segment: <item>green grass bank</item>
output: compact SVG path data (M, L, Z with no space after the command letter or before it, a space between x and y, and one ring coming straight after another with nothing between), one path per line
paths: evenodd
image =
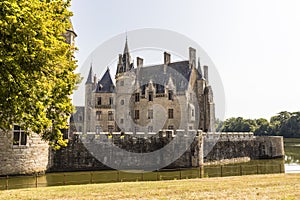
M0 191L0 199L5 199L9 200L16 199L300 199L300 174L271 174L269 175L255 175L245 176L225 177L181 180L161 181L137 182L110 183L98 184L77 185L65 186L58 186L38 188L11 190L6 190Z

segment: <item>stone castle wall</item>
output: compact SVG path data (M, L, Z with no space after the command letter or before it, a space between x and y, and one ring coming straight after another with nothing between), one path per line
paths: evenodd
M160 164L166 160L171 159L174 153L180 148L186 148L185 153L175 161L165 168L176 168L195 167L199 166L199 158L204 160L200 161L206 163L227 159L248 158L253 159L272 158L283 157L284 153L282 137L256 137L251 133L224 133L220 135L214 134L205 134L195 137L193 141L189 141L183 136L175 136L181 139L171 143L174 138L172 134L165 133L150 137L146 135L147 139L134 137L126 135L124 139L120 139L120 135L113 135L111 139L108 139L106 135L102 135L98 136L113 141L115 145L127 151L142 153L152 152L161 148L168 144L172 145L168 157L162 157L154 162L145 156L140 162L149 166ZM78 135L70 140L69 146L58 151L52 152L51 161L52 166L48 171L66 171L89 170L96 170L111 169L96 159L94 155L104 153L108 160L113 159L116 154L113 150L107 150L106 140L100 140L97 144L82 142ZM134 157L126 157L121 160L115 160L126 170L126 163L136 162ZM97 135L87 135L85 140L95 141ZM203 143L203 155L201 155L200 146L199 137ZM92 144L97 151L90 151ZM139 163L135 164L138 168Z
M241 158L248 157L253 160L258 159L269 159L283 157L284 155L283 137L277 136L271 136L267 137L259 136L254 136L250 134L240 133L223 133L215 143L213 136L204 136L204 162L210 162L223 160L228 159ZM211 147L214 143L215 145Z
M13 135L12 131L6 132L0 131L0 175L30 174L39 173L43 173L47 170L48 164L49 147L47 143L41 140L41 139L38 135L33 133L29 136L27 136L27 144L21 146L13 145Z
M187 149L181 157L167 167L170 168L183 167L188 167L192 166L192 162L196 163L198 161L195 161L198 157L196 153L191 154L191 149L194 149L196 145L196 141L192 141L191 148L190 147L190 141L185 141L170 143L172 139L172 136L151 137L146 139L144 138L138 138L126 136L124 139L120 139L120 135L115 135L109 140L106 135L100 135L101 139L97 142L88 142L86 140L95 141L95 135L88 135L83 139L75 135L69 142L69 146L58 151L53 151L51 157L51 163L52 167L48 171L67 171L90 170L97 170L112 169L101 162L94 156L105 157L109 161L119 163L119 167L125 170L128 169L134 169L134 167L128 165L129 163L136 162L135 165L138 169L142 165L146 165L150 168L153 168L153 166L163 164L168 159L162 154L160 154L158 159L154 162L146 156L140 161L136 161L135 155L121 158L116 154L120 153L108 146L106 142L112 142L120 148L133 153L147 153L155 151L162 148L166 145L171 145L168 156L170 156L180 148Z
M162 164L168 160L176 160L170 164L166 165L166 168L180 168L197 167L201 163L208 163L227 159L248 158L253 159L272 158L283 157L284 153L282 137L256 137L251 133L239 133L203 134L190 140L183 133L175 135L171 132L162 132L158 134L141 134L140 136L127 134L122 138L120 134L113 134L111 137L106 134L96 135L97 134L77 135L77 134L70 138L68 147L62 149L57 151L49 151L48 144L42 141L38 135L34 134L27 137L27 144L23 146L19 146L13 145L13 132L0 132L0 175L25 174L41 173L47 170L52 171L69 171L92 170L102 170L110 168L98 160L96 155L103 153L107 160L112 159L124 169L132 168L127 163L136 162L135 166L138 168L141 163L150 167ZM112 142L117 146L124 150L145 155L139 163L134 156L125 157L121 159L115 159L117 154L114 150L108 148L107 142ZM161 154L157 160L149 159L146 155L150 152L154 152L162 148L169 144L169 149L166 155ZM178 149L185 149L185 153L178 158L173 159ZM203 154L201 150L201 144L203 148Z

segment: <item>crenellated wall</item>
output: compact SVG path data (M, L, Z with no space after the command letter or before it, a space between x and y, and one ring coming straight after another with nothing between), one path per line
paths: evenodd
M199 158L204 160L200 163L207 163L227 159L238 160L238 158L243 158L258 159L283 157L284 153L283 141L283 137L256 137L251 133L227 133L217 134L209 133L198 136L191 142L182 135L171 136L173 134L163 133L152 136L145 134L145 137L136 137L133 135L126 135L122 140L118 134L113 134L110 140L107 135L96 135L90 134L85 136L75 135L70 141L69 146L58 151L52 152L51 161L51 167L48 171L66 171L89 170L95 170L110 169L108 167L96 159L94 155L104 153L107 159L114 159L115 152L112 150L108 150L106 142L110 141L124 150L139 153L143 153L152 152L162 148L167 144L171 146L168 156L157 160L156 163L146 157L139 162L147 165L151 168L153 165L160 164L172 156L178 149L183 148L187 149L181 157L165 168L174 168L195 167L199 166ZM121 161L115 160L126 170L126 163L136 162L134 157L124 157ZM181 139L174 142L171 142L176 137ZM203 146L203 153L201 150L201 143ZM84 143L80 138L84 137ZM139 163L135 164L138 168ZM200 143L198 138L201 138Z
M239 158L259 159L283 157L284 153L283 141L283 137L256 137L251 133L224 133L220 134L208 133L201 133L191 141L183 132L175 134L171 132L162 132L158 134L141 134L137 135L131 134L126 134L122 138L120 134L113 134L111 137L106 134L91 134L81 135L75 134L69 141L69 146L57 151L50 151L47 143L41 140L38 135L32 134L27 137L27 144L21 146L13 145L13 132L0 132L0 175L25 174L42 173L46 171L69 171L92 170L102 170L110 168L98 160L96 155L103 155L107 161L113 161L119 164L122 169L133 169L129 164L134 162L137 168L141 165L146 165L152 168L157 165L165 164L166 160L175 160L165 168L179 168L198 167L199 163L204 164L210 163L215 161L230 160L242 160ZM110 148L107 142L112 142L121 149L132 152L146 155L150 152L154 152L168 145L169 148L167 154L161 154L159 158L154 162L145 155L138 163L133 155L119 159L115 159L118 152ZM180 149L186 150L178 159L174 159L176 153Z
M254 136L248 133L223 133L217 140L215 144L215 139L211 136L204 136L204 162L220 161L221 160L239 158L248 157L253 160L258 159L269 159L283 157L284 155L283 137L277 136L271 136L267 137L259 136ZM212 144L214 144L212 148Z

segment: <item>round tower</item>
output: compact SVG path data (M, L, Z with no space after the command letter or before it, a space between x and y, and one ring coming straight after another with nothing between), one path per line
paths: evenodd
M116 110L118 111L118 115L116 115L116 121L117 125L121 131L128 131L133 132L132 128L133 124L132 118L133 114L130 108L131 108L130 102L131 96L133 93L135 82L135 75L133 63L132 64L128 46L127 38L126 37L126 41L123 54L124 55L120 54L116 73L115 77L116 83Z

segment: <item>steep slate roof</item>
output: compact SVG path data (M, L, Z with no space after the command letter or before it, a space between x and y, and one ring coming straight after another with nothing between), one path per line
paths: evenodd
M181 62L176 62L168 64L166 68L166 73L164 73L164 64L145 67L140 68L138 80L140 85L142 89L142 93L144 93L145 87L144 85L147 85L150 81L151 79L154 84L158 84L163 86L167 85L169 78L170 77L171 77L173 82L176 87L176 91L184 91L187 89L191 73L191 70L189 66L189 61L179 61ZM136 73L136 71L138 69L134 69Z
M93 73L92 66L91 64L90 68L87 80L85 84L88 84L93 83Z
M96 91L94 92L99 93L113 93L115 91L115 87L111 78L110 73L108 68L107 70L101 79L97 84Z

